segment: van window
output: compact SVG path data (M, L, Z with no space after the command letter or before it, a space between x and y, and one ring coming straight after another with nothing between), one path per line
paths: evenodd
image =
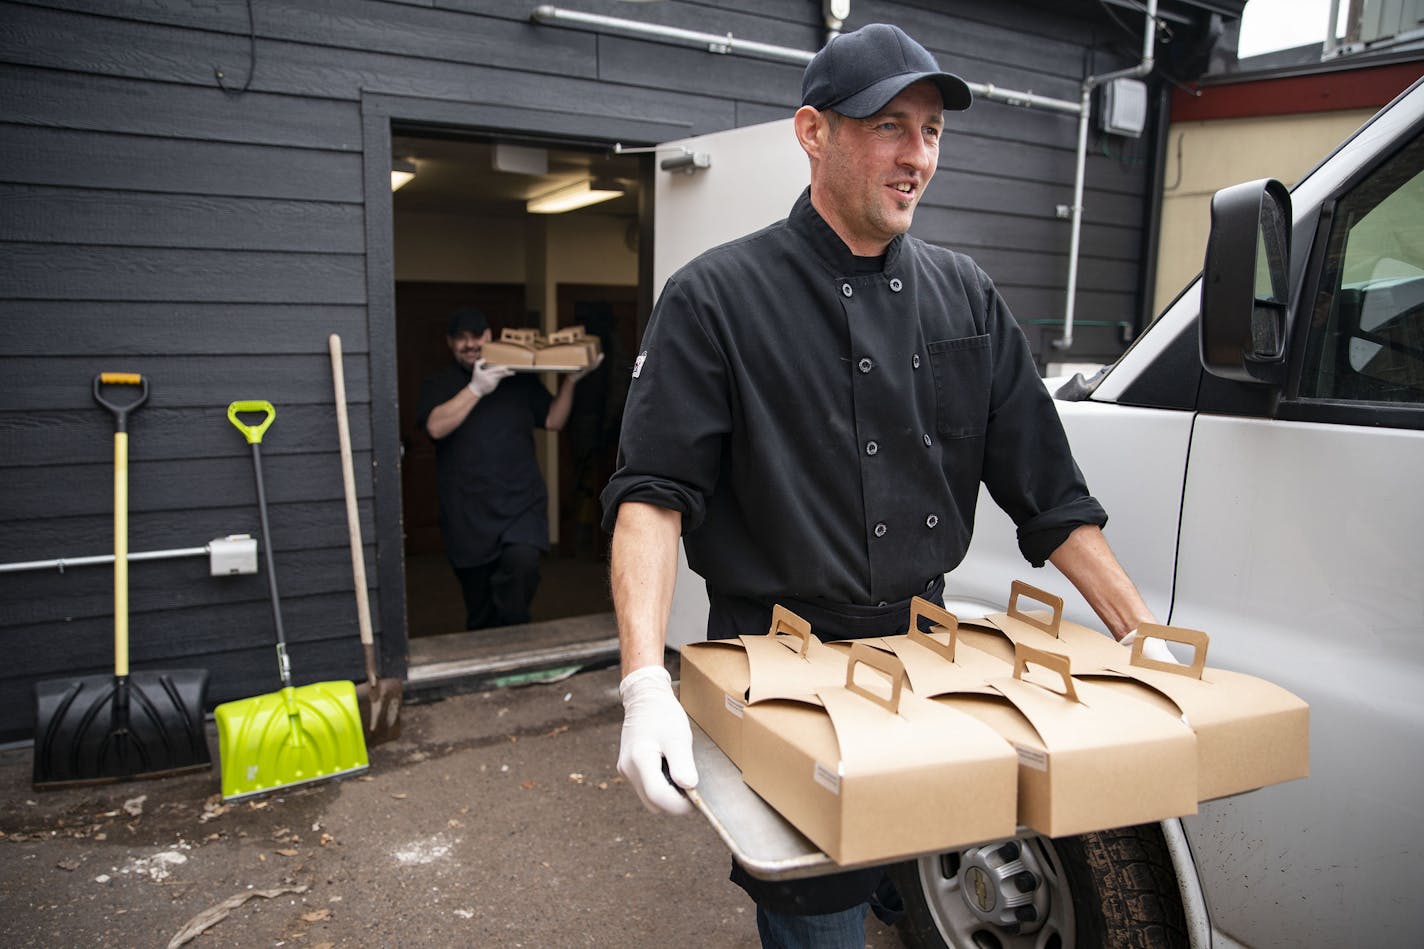
M1424 137L1410 143L1339 201L1334 214L1299 389L1299 397L1312 399L1424 404Z

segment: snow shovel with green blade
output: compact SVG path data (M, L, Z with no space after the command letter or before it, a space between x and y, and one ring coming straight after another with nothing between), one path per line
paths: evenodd
M260 445L264 433L275 418L275 408L267 401L239 401L229 404L227 416L251 444L267 574L277 640L277 659L282 688L276 692L221 704L213 711L218 728L223 800L230 801L278 789L366 770L369 763L353 681L340 680L293 687L280 606L262 473ZM244 424L241 414L265 416L255 425Z

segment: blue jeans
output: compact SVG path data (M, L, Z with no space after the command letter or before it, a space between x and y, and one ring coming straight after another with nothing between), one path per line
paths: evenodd
M758 906L757 913L758 929L763 949L865 949L865 921L870 906L866 902L845 911L825 914L804 916L770 912Z

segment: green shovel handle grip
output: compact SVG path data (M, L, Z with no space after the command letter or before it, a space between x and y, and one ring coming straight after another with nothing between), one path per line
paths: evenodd
M227 416L232 423L246 438L250 444L260 444L263 434L272 423L275 417L275 409L270 402L263 400L233 401L228 407ZM265 418L255 426L248 425L239 419L239 413L265 413Z

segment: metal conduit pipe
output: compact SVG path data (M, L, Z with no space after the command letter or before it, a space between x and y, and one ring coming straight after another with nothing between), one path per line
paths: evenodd
M1065 350L1071 347L1081 239L1082 208L1092 93L1096 87L1114 79L1145 76L1152 70L1157 4L1157 0L1147 0L1142 61L1134 67L1084 79L1079 102L1043 96L1030 92L997 88L991 84L967 83L974 96L1018 107L1040 108L1078 116L1079 121L1073 202L1071 208L1071 230L1063 334L1051 343L1055 348ZM599 31L612 30L704 48L709 52L724 54L737 53L803 64L809 62L815 52L737 39L730 34L720 35L571 10L551 5L540 5L530 14L533 22ZM839 31L828 22L828 39Z
M738 53L802 64L809 63L815 52L735 38L731 33L720 35L565 9L551 5L540 5L531 13L531 20L537 23L619 31L663 39L702 48L709 52L721 54Z
M1082 84L1078 112L1079 118L1073 202L1071 209L1071 230L1069 256L1069 270L1066 291L1063 334L1051 344L1055 349L1068 350L1073 342L1073 328L1079 259L1088 134L1092 94L1096 87L1118 78L1139 78L1150 73L1154 65L1154 52L1157 0L1147 0L1142 58L1137 66L1105 74L1087 77Z

